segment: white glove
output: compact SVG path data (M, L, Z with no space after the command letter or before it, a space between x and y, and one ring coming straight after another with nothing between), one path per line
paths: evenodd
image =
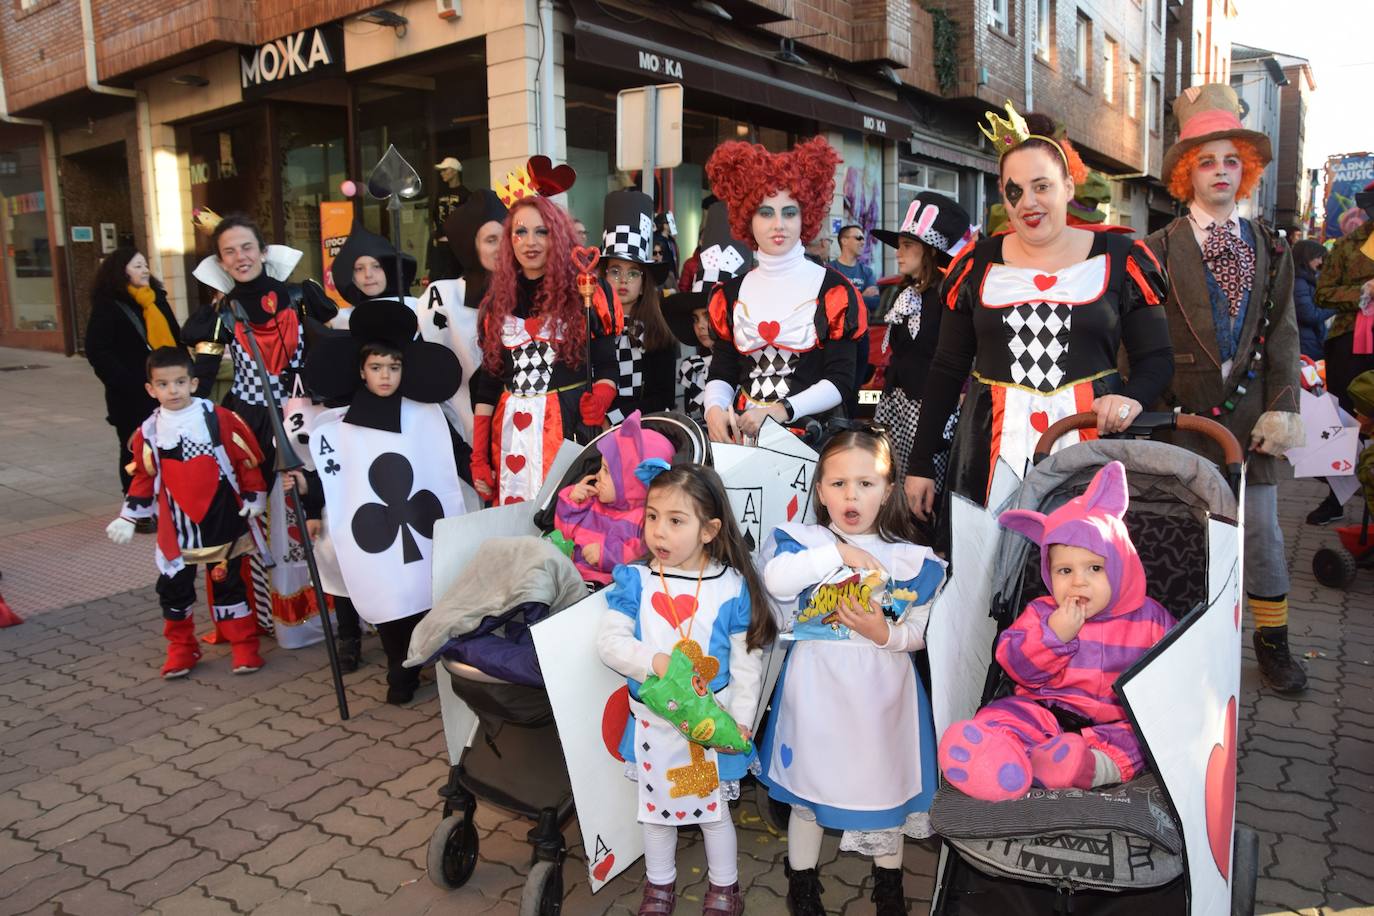
M249 519L253 519L262 515L265 509L265 500L261 499L257 499L249 500L245 499L244 503L239 512L239 516Z
M106 527L106 533L109 540L118 545L127 545L132 541L135 531L134 521L119 516Z

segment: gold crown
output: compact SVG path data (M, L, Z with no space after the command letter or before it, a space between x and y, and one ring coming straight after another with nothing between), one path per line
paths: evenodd
M494 182L493 188L504 205L510 207L514 202L523 198L537 194L537 189L533 186L529 172L524 165L520 168L507 174L504 182Z
M986 111L985 115L989 126L979 125L979 129L993 144L999 155L1003 155L1032 136L1025 120L1014 108L1009 99L1004 105L1009 117L1003 118L993 111Z

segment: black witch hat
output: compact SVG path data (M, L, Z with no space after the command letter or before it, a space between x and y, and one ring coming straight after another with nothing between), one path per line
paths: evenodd
M340 249L331 266L331 272L335 287L345 300L356 306L371 298L387 297L396 298L399 294L398 290L409 290L414 280L417 270L416 258L404 253L400 254L403 286L397 284L396 249L387 239L368 230L355 217L347 241ZM387 287L375 297L371 297L358 290L354 283L353 272L357 258L369 255L378 261L387 278Z
M753 254L747 244L731 236L727 204L716 199L708 209L697 255L701 267L693 280L692 291L671 296L663 301L662 310L669 327L680 341L690 346L699 346L693 326L693 311L707 307L709 294L715 284L735 277L752 267Z
M304 379L312 394L318 399L326 402L351 404L345 421L388 431L400 432L400 398L426 403L438 403L448 400L457 390L461 381L462 370L455 354L445 346L416 339L417 317L408 306L394 300L366 300L354 309L347 333L333 334L320 341L309 351L304 368ZM362 349L368 343L381 343L401 351L402 379L397 397L378 398L363 386L360 371Z
M653 217L653 202L649 196L639 191L627 189L608 193L605 197L603 215L603 259L615 258L646 266L657 283L661 284L666 277L669 265L654 261L652 252L655 232Z

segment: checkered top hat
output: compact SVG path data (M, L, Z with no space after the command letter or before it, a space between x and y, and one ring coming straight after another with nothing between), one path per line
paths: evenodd
M603 258L616 258L648 266L656 265L652 255L653 237L655 232L652 199L641 191L627 189L610 192L605 198L603 213Z
M909 206L899 229L895 231L877 229L870 232L871 237L890 247L897 248L901 237L907 237L929 244L937 253L937 259L941 266L956 257L972 239L974 233L969 215L958 203L942 195L928 191L919 193Z

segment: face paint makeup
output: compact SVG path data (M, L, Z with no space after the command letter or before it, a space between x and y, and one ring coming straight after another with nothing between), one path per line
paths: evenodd
M1005 185L1004 194L1008 205L1014 208L1018 205L1023 196L1024 192L1022 188L1014 181L1008 179Z

